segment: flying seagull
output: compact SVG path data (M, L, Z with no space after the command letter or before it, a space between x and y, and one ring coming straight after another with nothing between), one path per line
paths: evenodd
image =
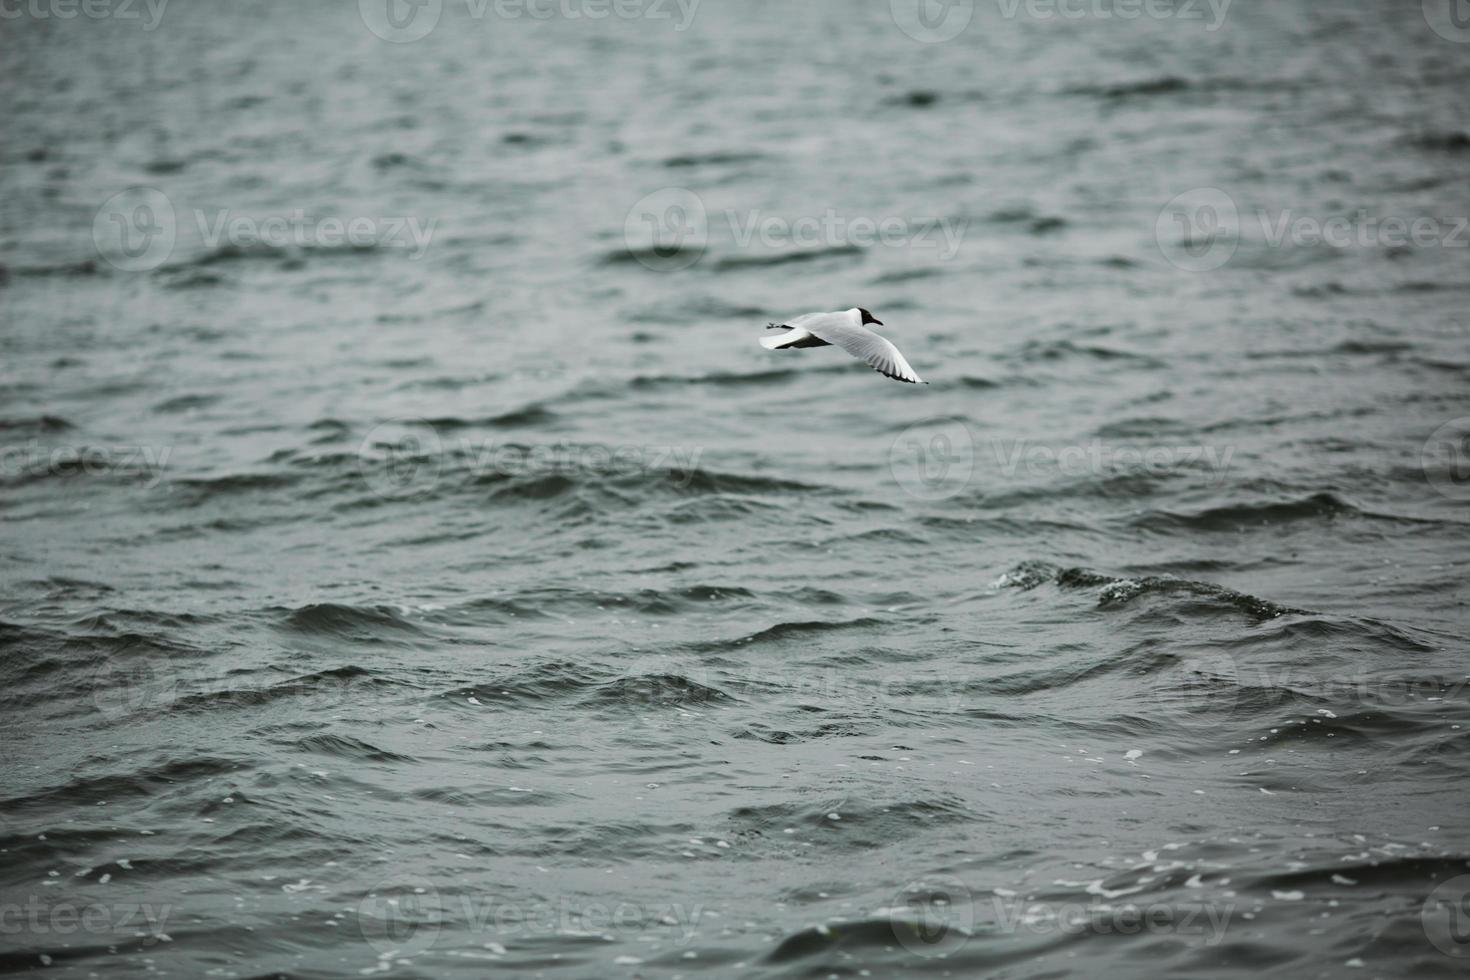
M854 308L845 311L807 314L798 317L785 324L769 324L767 329L786 331L780 334L769 334L759 339L763 347L772 350L781 350L836 345L858 358L883 375L906 383L927 384L914 371L897 348L888 340L867 328L868 324L885 325L864 308Z

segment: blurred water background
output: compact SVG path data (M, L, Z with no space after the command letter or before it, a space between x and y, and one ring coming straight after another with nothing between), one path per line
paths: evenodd
M0 160L0 701L5 751L0 808L0 970L65 976L1028 977L1463 976L1470 934L1454 916L1468 881L1466 512L1470 421L1469 35L1435 4L743 2L99 3L28 0L0 20L5 95ZM872 309L930 387L893 384L834 349L772 355L755 343L767 321L854 305Z

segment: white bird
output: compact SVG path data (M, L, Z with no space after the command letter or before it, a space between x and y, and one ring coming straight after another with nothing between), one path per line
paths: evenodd
M769 324L767 330L782 330L786 332L760 338L761 345L771 350L781 350L836 345L858 358L883 375L906 383L927 384L915 372L898 349L888 340L867 328L867 324L885 325L864 308L854 308L845 311L804 314L785 324Z

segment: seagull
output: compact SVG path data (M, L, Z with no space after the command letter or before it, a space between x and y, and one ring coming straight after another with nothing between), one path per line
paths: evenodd
M914 371L897 348L884 337L868 329L867 324L885 325L866 309L855 308L844 311L804 314L785 324L768 324L767 330L784 330L781 334L762 336L759 343L770 351L835 345L866 362L873 369L890 378L907 383L926 384Z

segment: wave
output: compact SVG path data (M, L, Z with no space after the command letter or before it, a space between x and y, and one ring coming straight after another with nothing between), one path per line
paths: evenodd
M1419 627L1399 625L1365 617L1330 618L1318 615L1309 615L1269 624L1260 636L1273 638L1291 647L1306 649L1321 648L1324 644L1346 650L1365 645L1369 649L1391 649L1414 654L1431 654L1443 648L1446 643L1455 641L1456 637Z
M739 700L718 688L699 683L679 673L653 673L615 679L598 685L583 701L584 705L640 707L679 705L708 705L720 703L733 703Z
M1023 362L1048 362L1082 358L1100 361L1129 361L1151 366L1162 366L1162 362L1151 356L1141 353L1094 345L1079 344L1069 340L1049 341L1033 340L1012 351L999 355L1001 360L1015 360Z
M221 396L214 394L192 394L173 397L159 403L153 407L153 411L162 414L184 413L212 406L221 401Z
M1195 84L1179 76L1169 75L1127 82L1108 84L1092 84L1072 87L1064 90L1064 94L1092 97L1121 102L1182 93L1194 89Z
M1023 204L999 208L989 213L985 219L988 223L1003 225L1023 225L1032 234L1040 236L1059 231L1067 227L1069 223L1066 219L1058 215L1040 213L1028 204Z
M295 748L307 752L360 762L410 762L417 761L412 757L382 749L362 740L347 735L324 733L303 738L295 742Z
M1149 511L1130 520L1131 527L1168 532L1180 530L1217 532L1235 532L1246 526L1276 526L1305 521L1331 520L1338 517L1363 514L1362 509L1331 492L1324 491L1289 499L1219 505L1192 512Z
M178 759L139 768L128 772L89 777L77 776L57 785L1 800L0 806L10 813L32 808L69 807L73 806L92 807L99 799L114 802L127 799L150 797L158 793L171 791L180 784L211 781L216 778L239 774L246 765L236 760L217 756L200 756Z
M792 368L773 368L759 371L741 372L716 372L700 375L655 376L643 375L635 376L626 383L627 387L634 390L655 390L666 387L697 385L730 386L762 386L791 381L811 372L805 372ZM826 373L833 373L832 369L827 369Z
M869 285L889 285L915 281L938 277L945 274L945 269L929 266L891 271L872 277L869 281Z
M500 142L505 145L529 148L537 148L551 145L558 142L557 138L543 134L520 131L511 131L502 135Z
M665 264L684 265L697 261L706 251L702 244L693 244L686 246L681 244L672 246L653 246L640 248L624 247L613 249L603 254L600 261L605 266L635 265L644 266L652 264L655 268Z
M1409 144L1419 149L1437 153L1461 153L1470 152L1470 134L1463 131L1430 131L1411 138Z
M745 151L718 151L701 154L689 153L668 157L663 162L664 167L672 169L689 169L714 166L725 166L737 164L759 162L770 158L764 153Z
M1155 416L1138 418L1128 418L1106 423L1094 429L1093 435L1100 439L1134 439L1189 435L1194 431L1191 426L1179 420Z
M724 256L717 260L714 267L718 271L735 271L751 268L764 268L819 261L823 259L861 257L865 249L850 243L833 246L806 248L768 254L752 255L745 254Z
M430 616L432 622L464 626L515 620L531 620L600 613L664 617L675 617L716 608L740 608L759 599L759 593L741 586L700 583L663 589L601 590L567 587L520 588L513 595L477 598ZM790 596L803 604L822 603L833 604L847 601L838 594L816 589L804 589Z
M387 606L355 606L329 602L312 604L292 609L276 607L266 610L270 614L276 616L280 628L289 632L309 636L321 636L358 642L402 641L401 639L427 635L421 626L406 619L399 611Z
M247 245L227 243L209 247L194 255L162 265L154 272L157 276L172 276L225 264L278 263L295 266L315 258L365 257L391 250L390 246L373 242L363 243L345 241L337 244L296 244L282 245L260 242Z
M1164 576L1149 576L1130 578L1109 576L1080 567L1062 568L1040 561L1026 561L1001 576L996 585L1028 591L1048 582L1063 588L1098 590L1098 606L1102 608L1125 605L1140 597L1148 595L1186 596L1240 611L1257 620L1308 614L1306 610L1298 609L1212 583Z
M881 620L865 617L844 621L798 621L778 623L749 636L743 642L756 643L799 638L831 632L855 629L865 629L882 625Z
M0 287L6 286L11 278L35 278L39 279L58 278L89 278L109 274L95 259L76 260L25 266L8 266L0 265Z
M474 428L487 428L510 429L553 425L559 418L556 412L540 404L533 403L492 416L475 419L467 419L456 416L447 416L431 418L424 420L437 431L452 431Z
M445 696L457 703L473 706L471 699L482 704L493 704L499 701L539 703L560 701L572 695L582 695L607 679L607 673L583 663L568 661L549 661L534 664L474 685L462 687L446 692Z
M828 738L847 738L860 737L871 734L870 729L851 722L831 722L811 727L792 731L759 724L749 725L735 732L732 737L738 740L753 740L775 745L794 744Z
M1470 869L1470 855L1413 855L1389 856L1385 852L1393 849L1377 848L1379 857L1373 860L1331 861L1300 869L1257 876L1244 886L1248 891L1302 890L1317 895L1343 895L1354 889L1374 889L1390 893L1404 893L1418 897L1432 890L1437 883L1466 874Z
M1254 350L1244 352L1245 358L1254 360L1269 359L1320 359L1337 355L1371 356L1400 354L1414 350L1416 345L1403 341L1383 340L1377 341L1353 339L1342 341L1326 349L1305 348Z
M693 317L716 319L750 320L762 323L771 318L765 309L751 304L728 301L717 297L704 296L671 308L665 305L650 306L639 310L629 315L629 319L637 323L666 324L686 326Z
M676 496L689 496L723 494L806 494L831 492L831 488L779 478L718 471L702 467L670 466L626 472L613 468L603 469L586 466L550 473L493 473L478 477L476 483L498 487L496 497L536 499L547 499L582 490L611 492L621 490L659 491ZM628 502L637 503L636 499L628 497Z
M76 428L74 424L62 417L46 414L35 416L0 418L0 432L18 435L38 434L70 431Z
M885 105L902 106L912 108L929 108L939 103L942 98L940 93L933 90L912 90L903 94L892 96L884 100Z
M184 691L180 686L178 696L171 701L172 709L181 712L208 714L222 709L251 708L269 705L308 702L334 705L365 697L368 690L382 691L400 686L380 674L355 665L347 665L306 674L262 686L248 686L243 676L229 675L223 679L205 679L204 690Z
M256 473L239 473L210 477L181 477L170 480L168 484L186 498L186 505L197 505L213 499L238 495L287 489L299 483L301 479L300 475L281 472L260 472Z

